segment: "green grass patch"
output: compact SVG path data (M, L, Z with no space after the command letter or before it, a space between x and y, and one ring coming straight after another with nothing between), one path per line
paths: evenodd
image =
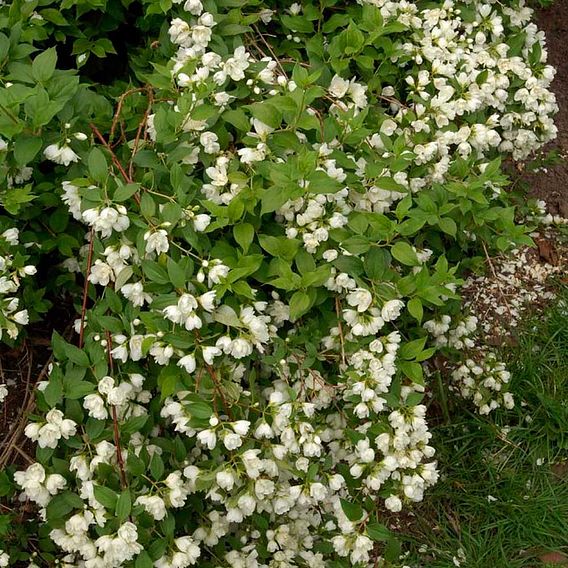
M507 349L505 356L512 374L512 389L517 400L515 411L498 413L487 418L470 413L461 402L450 407L451 423L434 428L434 442L441 467L441 480L414 512L415 516L408 528L411 553L404 563L410 566L439 568L459 565L469 568L529 568L547 566L551 553L568 555L568 292L564 290L559 300L545 315L529 320L515 347Z

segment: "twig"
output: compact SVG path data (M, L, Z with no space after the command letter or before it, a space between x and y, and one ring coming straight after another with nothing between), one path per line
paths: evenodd
M153 92L150 87L147 87L148 104L146 110L142 119L139 124L136 136L134 142L133 148L129 162L128 169L128 175L132 180L133 172L133 161L136 154L138 150L138 146L142 132L146 133L146 126L147 122L153 103Z
M132 178L127 173L115 154L112 148L94 124L90 122L89 126L95 135L103 145L109 152L112 160L116 167L117 167L123 178L127 183L134 183ZM140 205L140 196L136 192L133 197L138 205Z
M84 334L84 330L87 306L88 296L89 279L91 270L94 242L94 228L92 228L90 233L86 272L85 275L85 279L83 292L79 337L79 348L83 348Z
M218 393L221 398L224 407L231 421L233 420L233 416L230 408L227 402L223 393L222 389L215 371L211 365L206 364L206 367L215 385L215 389Z
M114 135L116 127L118 124L124 101L127 97L133 94L145 91L147 87L140 87L131 89L125 92L119 97L116 111L114 115L110 131L109 138L109 143L112 142Z
M119 469L122 489L126 489L128 485L121 449L120 441L120 437L116 407L115 405L111 405L112 412L114 440L117 456L117 461ZM107 352L109 363L109 368L111 376L114 374L114 368L111 350L112 346L112 339L110 331L106 330Z
M271 46L267 41L264 36L258 28L257 26L253 26L253 28L269 51L276 62L281 71L284 76L284 77L288 78L287 74L282 66L280 61L274 52Z
M341 320L341 305L340 300L338 296L336 296L335 301L336 312L338 320L338 328L341 348L341 352L342 362L343 366L346 366L346 360L344 342L343 330Z

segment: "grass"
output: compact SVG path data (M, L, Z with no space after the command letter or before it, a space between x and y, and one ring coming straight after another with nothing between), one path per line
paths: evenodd
M422 505L414 511L415 517L408 528L410 553L403 564L418 568L447 568L457 565L468 568L536 568L559 565L564 554L568 565L568 291L563 291L558 302L542 317L532 319L520 335L518 345L505 354L513 375L511 387L517 400L516 411L498 413L488 418L475 415L465 408L465 404L454 400L449 423L434 427L434 443L441 468L441 479Z

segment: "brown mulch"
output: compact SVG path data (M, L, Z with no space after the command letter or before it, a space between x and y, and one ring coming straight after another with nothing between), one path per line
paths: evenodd
M537 26L545 32L550 64L558 70L552 88L556 95L560 109L555 121L558 128L558 138L546 147L544 151L557 150L565 157L568 153L568 0L557 0L550 8L540 10L537 14ZM546 173L538 173L530 175L527 179L532 187L531 194L546 201L552 214L559 214L564 217L568 218L568 159L564 159L561 164L549 168Z

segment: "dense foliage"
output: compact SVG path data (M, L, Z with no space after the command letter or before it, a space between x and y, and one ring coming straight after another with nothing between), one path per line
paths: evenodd
M551 116L556 109L543 41L524 2L370 0L349 4L328 0L281 4L256 0L219 1L17 0L0 8L0 102L2 231L3 274L2 327L10 337L61 299L70 297L78 312L73 341L53 333L54 360L48 380L38 385L37 410L25 432L37 445L36 462L13 475L19 490L40 508L38 540L28 551L7 539L0 565L30 557L36 565L170 567L375 566L384 555L399 555L381 519L385 509L395 512L419 500L438 477L423 403L434 353L466 362L454 373L457 388L484 412L512 404L506 368L488 352L478 361L474 353L476 322L460 313L458 292L464 257L529 242L528 229L517 223L500 163L503 154L522 160L556 134Z

